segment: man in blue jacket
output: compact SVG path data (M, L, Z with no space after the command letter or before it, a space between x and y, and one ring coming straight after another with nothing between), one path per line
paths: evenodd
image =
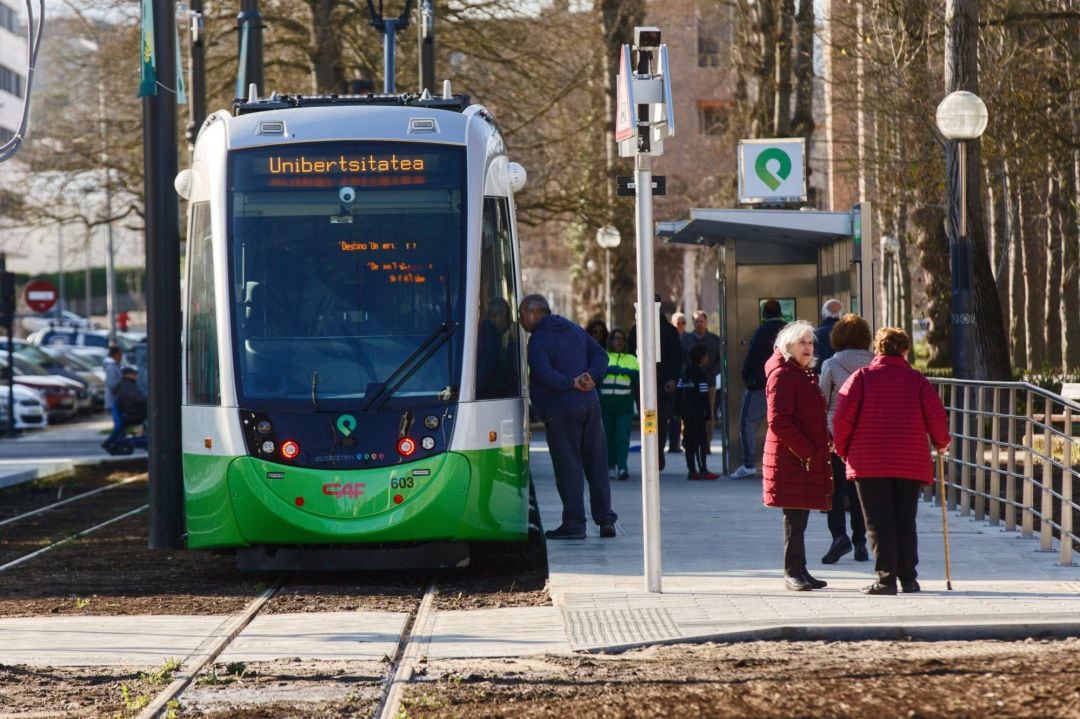
M741 479L755 476L757 472L756 465L756 430L767 413L765 364L773 353L776 337L785 324L780 303L774 299L769 299L762 306L763 321L751 337L741 373L745 389L740 408L740 439L743 455L743 464L728 475L733 479Z
M562 525L544 534L549 539L585 539L587 523L583 499L584 481L588 481L592 518L600 526L600 537L614 537L617 516L611 507L610 486L607 474L607 449L598 395L595 389L605 375L608 361L607 353L577 325L553 313L543 295L529 294L520 303L520 325L530 336L527 352L530 375L530 398L536 414L544 423L558 491L563 505Z

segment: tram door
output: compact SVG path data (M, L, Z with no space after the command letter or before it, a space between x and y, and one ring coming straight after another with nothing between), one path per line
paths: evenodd
M744 387L741 371L751 337L761 323L761 306L767 299L778 299L786 321L804 319L817 326L820 312L818 248L745 241L732 242L734 252L725 252L724 272L725 336L721 338L726 351L727 376L724 420L728 431L730 454L725 458L728 471L736 469L742 461L743 452L739 428L739 416ZM766 424L762 421L757 433L755 466L759 469Z

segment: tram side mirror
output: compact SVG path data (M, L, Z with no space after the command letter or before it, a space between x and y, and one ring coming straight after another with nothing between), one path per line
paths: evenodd
M192 170L189 168L180 171L176 176L174 180L174 188L178 195L185 200L189 199L192 181Z
M508 166L508 171L510 183L511 191L515 193L519 191L525 186L527 179L527 174L525 169L521 164L514 162L510 162Z

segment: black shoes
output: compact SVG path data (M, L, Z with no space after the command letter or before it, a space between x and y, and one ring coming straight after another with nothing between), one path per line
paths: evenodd
M569 530L561 526L553 530L549 530L545 532L545 537L550 540L579 540L587 538L584 530L579 531Z
M895 585L890 585L882 584L878 582L874 582L874 583L861 589L860 592L867 595L897 595L897 589Z
M865 541L854 543L854 560L861 562L869 560L869 555Z
M816 579L805 570L802 574L803 579L807 581L811 585L812 589L822 589L827 587L827 582L822 580Z
M600 538L612 538L616 536L616 531L614 525L610 523L600 524Z
M671 446L668 450L669 453L682 453L683 449L679 446Z
M851 542L845 534L834 539L830 548L821 560L823 564L834 564L844 555L851 551L853 547Z
M903 593L916 593L921 591L921 587L917 581L918 580L912 580L910 581L901 581L901 589Z
M802 576L791 576L785 575L784 580L786 589L793 591L809 591L814 588L807 579Z

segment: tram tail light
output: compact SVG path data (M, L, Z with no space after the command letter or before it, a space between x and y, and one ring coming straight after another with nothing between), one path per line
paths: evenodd
M404 457L408 457L414 454L416 450L416 443L411 437L403 437L397 441L397 450L400 455Z
M300 446L295 440L287 440L281 444L281 455L286 459L291 460L296 458L300 452Z

